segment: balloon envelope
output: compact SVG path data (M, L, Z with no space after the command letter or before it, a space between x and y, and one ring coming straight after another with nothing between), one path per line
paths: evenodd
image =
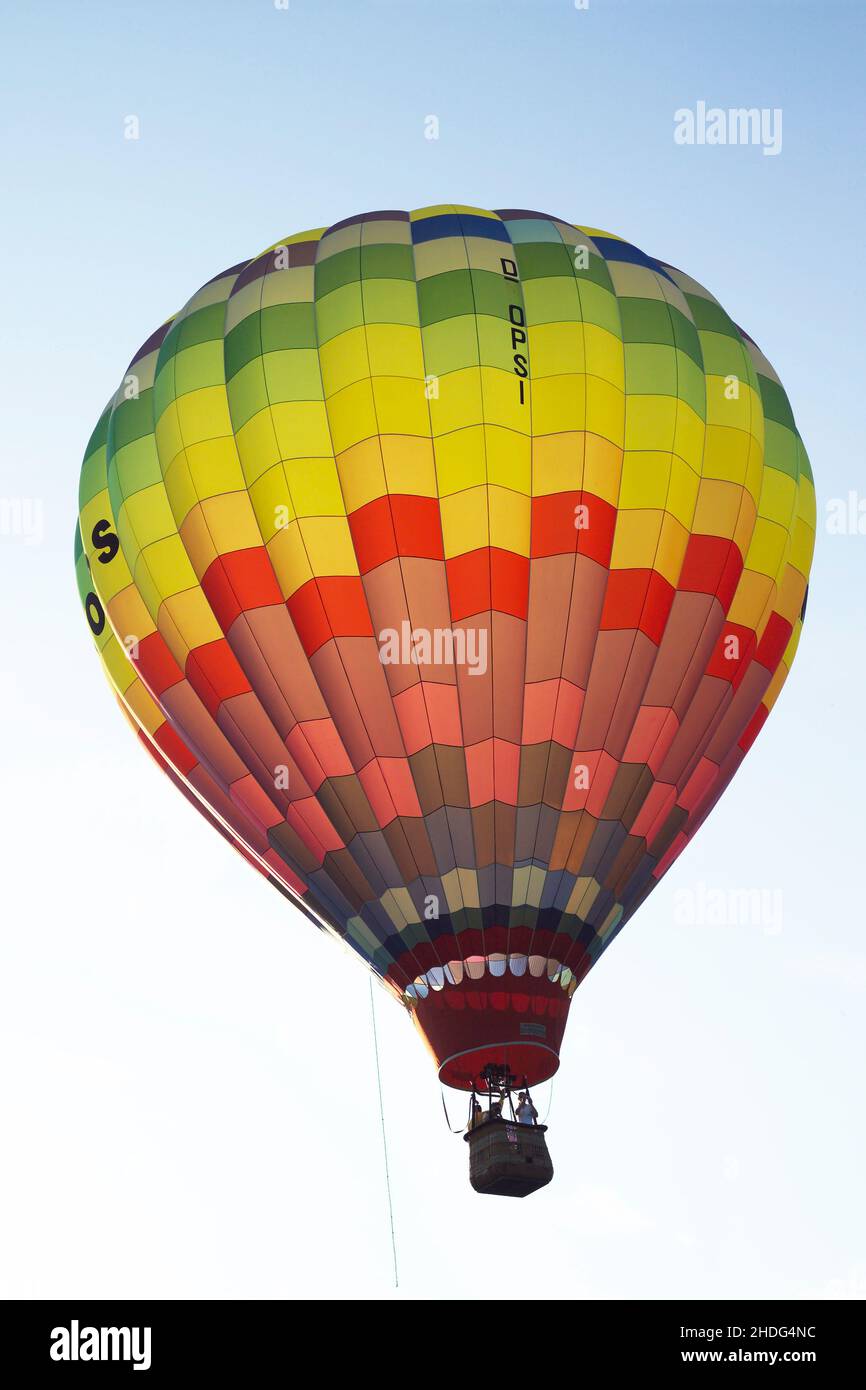
M574 989L687 844L744 758L783 685L799 639L816 523L812 474L782 386L761 352L699 283L620 238L534 212L450 207L368 213L290 238L211 280L138 351L90 440L82 470L76 560L82 604L111 682L139 738L174 783L247 860L318 924L350 945L412 1013L448 1084L466 1088L489 1060L535 1082L553 1074Z

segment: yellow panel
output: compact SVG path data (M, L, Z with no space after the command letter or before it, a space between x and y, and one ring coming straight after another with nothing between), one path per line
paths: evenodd
M545 872L537 866L530 865L515 868L513 872L512 893L511 901L514 906L526 904L531 907L539 907L546 878Z
M405 915L392 890L387 890L379 897L379 902L395 927L400 930L408 925ZM413 916L410 920L416 921L420 920L416 911L413 907Z
M201 504L200 513L210 537L211 543L217 554L225 554L238 550L262 546L262 538L248 493L244 491L208 499Z
M763 519L759 515L757 520L749 549L746 558L746 564L749 569L774 577L778 574L788 546L788 532L785 528Z
M388 492L431 497L437 496L435 463L433 445L431 439L412 436L400 436L391 434L380 441Z
M691 532L667 511L663 520L658 550L653 565L654 570L675 587L678 583L686 550Z
M705 478L701 484L694 520L693 529L695 533L732 539L736 534L741 514L745 490L740 484Z
M140 561L136 566L136 581L143 592L143 586L138 579L139 569L142 561L146 566L152 588L161 600L184 589L197 585L197 578L178 534L174 534L145 548ZM148 604L152 612L156 611Z
M441 498L466 488L485 483L487 478L484 430L480 424L443 437L436 441L435 453L438 493Z
M749 569L744 569L740 577L728 615L729 621L756 631L762 614L775 592L775 585L772 579L764 575L760 575Z
M437 436L480 423L484 417L482 397L480 368L471 367L445 374L439 378L439 396L429 401L430 417L433 435Z
M176 526L163 483L159 482L134 494L124 502L121 508L120 516L134 532L140 549L152 541L176 532Z
M132 584L129 584L111 600L109 614L112 627L120 638L133 634L141 640L157 629L154 620L137 590Z
M749 439L748 454L744 484L757 506L762 483L764 464L764 447L750 434Z
M406 377L377 377L373 381L373 392L378 430L382 434L414 435L421 437L430 437L430 405L424 393L423 380Z
M313 517L300 520L298 524L313 572L317 576L355 576L359 574L357 561L347 520L343 517Z
M547 323L529 329L529 345L533 379L537 383L542 377L560 375L566 373L581 374L585 369L584 338L584 325L580 323Z
M129 686L124 693L124 698L131 711L142 728L152 735L165 721L165 717L158 708L144 685L139 679Z
M759 505L759 512L762 517L775 521L789 529L796 514L797 502L797 484L790 475L767 466L764 470Z
M191 478L199 499L221 493L237 491L246 485L247 479L233 438L225 437L193 445L185 451ZM263 460L256 472L256 476L268 465ZM269 432L268 444L273 440L272 432ZM267 417L267 412L263 411L258 418Z
M112 638L101 651L101 655L104 667L110 681L117 690L125 695L135 682L140 682L125 650L112 633ZM148 692L148 698L151 708L150 717L155 719L157 715L160 722L164 719Z
M458 870L455 869L441 875L441 882L445 894L449 912L455 913L461 910L464 905L460 880Z
M584 456L586 437L582 431L575 431L550 435L542 438L536 437L532 440L532 492L534 496L552 495L560 492L579 490L583 484Z
M479 887L477 871L466 868L457 868L456 872L459 882L463 903L467 907L480 907Z
M677 402L675 398L662 396L629 394L627 400L625 443L626 450L649 450L670 454L673 445L676 425Z
M366 329L370 373L375 376L399 376L423 379L425 375L421 336L417 327L386 324L371 324Z
M702 476L742 484L747 483L747 471L750 453L755 447L749 434L739 430L727 429L709 424L706 429L702 468Z
M203 388L191 392L176 401L177 415L181 435L186 448L202 441L233 434L226 393L224 385Z
M285 524L296 517L283 464L277 464L250 486L249 493L263 539L268 541L281 524ZM316 460L320 467L324 460Z
M293 459L284 465L284 476L290 488L292 509L298 517L311 516L345 516L346 510L338 468L334 458Z
M490 545L527 557L530 552L531 505L528 497L497 486L492 486L488 489L490 525Z
M298 522L294 521L276 533L266 546L281 589L285 596L289 597L314 575L300 532Z
M586 438L586 448L583 481L583 489L615 506L618 500L623 455L621 449L607 440L588 434Z
M186 453L180 453L172 462L166 471L164 482L166 491L176 526L180 525L189 511L200 500L192 478Z
M181 637L185 647L190 650L214 641L222 636L222 631L203 592L198 585L167 598L160 607L158 628L165 633L171 625ZM179 664L184 665L186 657L186 652Z
M815 533L813 529L805 524L802 520L798 519L794 525L791 538L790 562L802 575L808 575L815 546Z
M573 431L582 431L586 426L586 378L580 375L573 374L543 378L533 383L532 400L532 429L535 437Z
M747 554L753 533L757 514L757 510L754 500L749 492L744 488L742 492L741 506L733 538L742 556Z
M101 600L106 604L116 594L132 583L132 577L126 557L121 547L110 563L102 564L92 541L92 529L100 519L114 522L107 490L96 495L83 509L80 518L80 526L84 550L91 563L91 580Z
M173 400L162 413L155 425L154 434L163 475L165 474L169 465L184 447L179 422L177 403Z
M243 477L248 487L259 477L281 460L281 455L275 427L275 423L271 409L262 409L239 429L236 436L237 451L243 471Z
M524 388L524 403L520 402L519 380L515 373L484 366L481 370L484 413L484 419L526 435L531 433L532 417L528 394Z
M200 579L217 554L202 514L202 503L197 503L183 523L181 531L183 546L197 575Z
M803 621L799 619L794 625L791 637L783 655L782 662L789 671L796 654L802 633ZM775 698L775 694L773 694L774 682L773 681L764 696L765 703Z
M617 517L610 565L610 569L652 568L659 543L665 513L660 510L643 509L638 511L619 511Z
M706 428L704 420L691 407L679 399L676 404L676 423L673 452L699 472L702 466L704 444Z
M565 910L570 913L574 913L581 909L584 913L588 912L599 893L602 887L593 877L581 876L576 879Z
M370 501L385 495L387 489L379 437L362 442L341 454L337 461L339 475L347 511L353 512Z
M277 403L271 407L270 414L277 442L278 456L287 460L312 456L332 457L334 453L329 425L330 407L326 410L324 401L311 402ZM370 383L365 383L368 391ZM267 462L276 461L268 458Z
M801 611L806 589L806 578L788 563L784 570L777 597L777 612L793 626L797 621Z
M339 334L320 347L319 355L324 392L329 396L370 375L366 331L362 325Z
M725 377L710 374L706 376L706 422L730 428L749 430L755 419L761 415L762 411L760 399L753 390L744 380L740 379L738 385L738 394L736 398L726 397L727 381Z
M363 440L379 434L371 381L366 378L329 397L327 404L327 415L334 452L339 453ZM303 452L315 453L320 451L312 448Z
M664 508L668 494L672 468L672 457L669 453L648 451L624 453L619 501L620 508Z
M493 424L484 426L488 482L504 486L527 495L531 494L532 478L532 441L530 437Z
M805 473L801 473L799 478L798 491L798 514L814 531L816 524L816 500L814 484Z
M625 444L625 397L623 392L611 384L596 377L587 377L586 430L608 440L622 448ZM652 448L665 446L656 445L650 440L644 440L638 447Z
M592 323L585 323L583 327L586 359L586 370L588 374L601 377L621 389L624 385L624 351L622 341L608 330Z
M440 507L445 559L489 545L488 489L482 485L441 499Z

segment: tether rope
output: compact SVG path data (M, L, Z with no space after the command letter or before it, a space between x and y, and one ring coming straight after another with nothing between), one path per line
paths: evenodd
M379 1102L380 1117L382 1133L386 1185L388 1204L395 1288L399 1288L397 1253L388 1154L378 1042L372 975L369 980L371 1013Z

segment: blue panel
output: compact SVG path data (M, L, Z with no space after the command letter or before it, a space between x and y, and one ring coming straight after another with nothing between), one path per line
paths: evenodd
M673 283L671 277L659 262L648 256L638 248L627 242L605 237L596 236L591 238L606 260L613 262L625 262L644 266L662 275Z

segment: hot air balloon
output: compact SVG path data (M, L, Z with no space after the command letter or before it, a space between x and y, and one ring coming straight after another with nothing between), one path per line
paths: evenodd
M698 282L619 237L531 211L437 206L374 212L289 237L210 280L136 354L89 441L82 469L75 567L85 614L112 686L138 738L175 785L242 855L314 923L349 946L409 1013L447 1086L474 1093L472 1182L481 1190L522 1194L550 1178L541 1125L516 1125L501 1104L554 1074L571 1001L578 985L692 838L748 752L785 682L800 636L816 527L811 468L780 381L760 350Z

